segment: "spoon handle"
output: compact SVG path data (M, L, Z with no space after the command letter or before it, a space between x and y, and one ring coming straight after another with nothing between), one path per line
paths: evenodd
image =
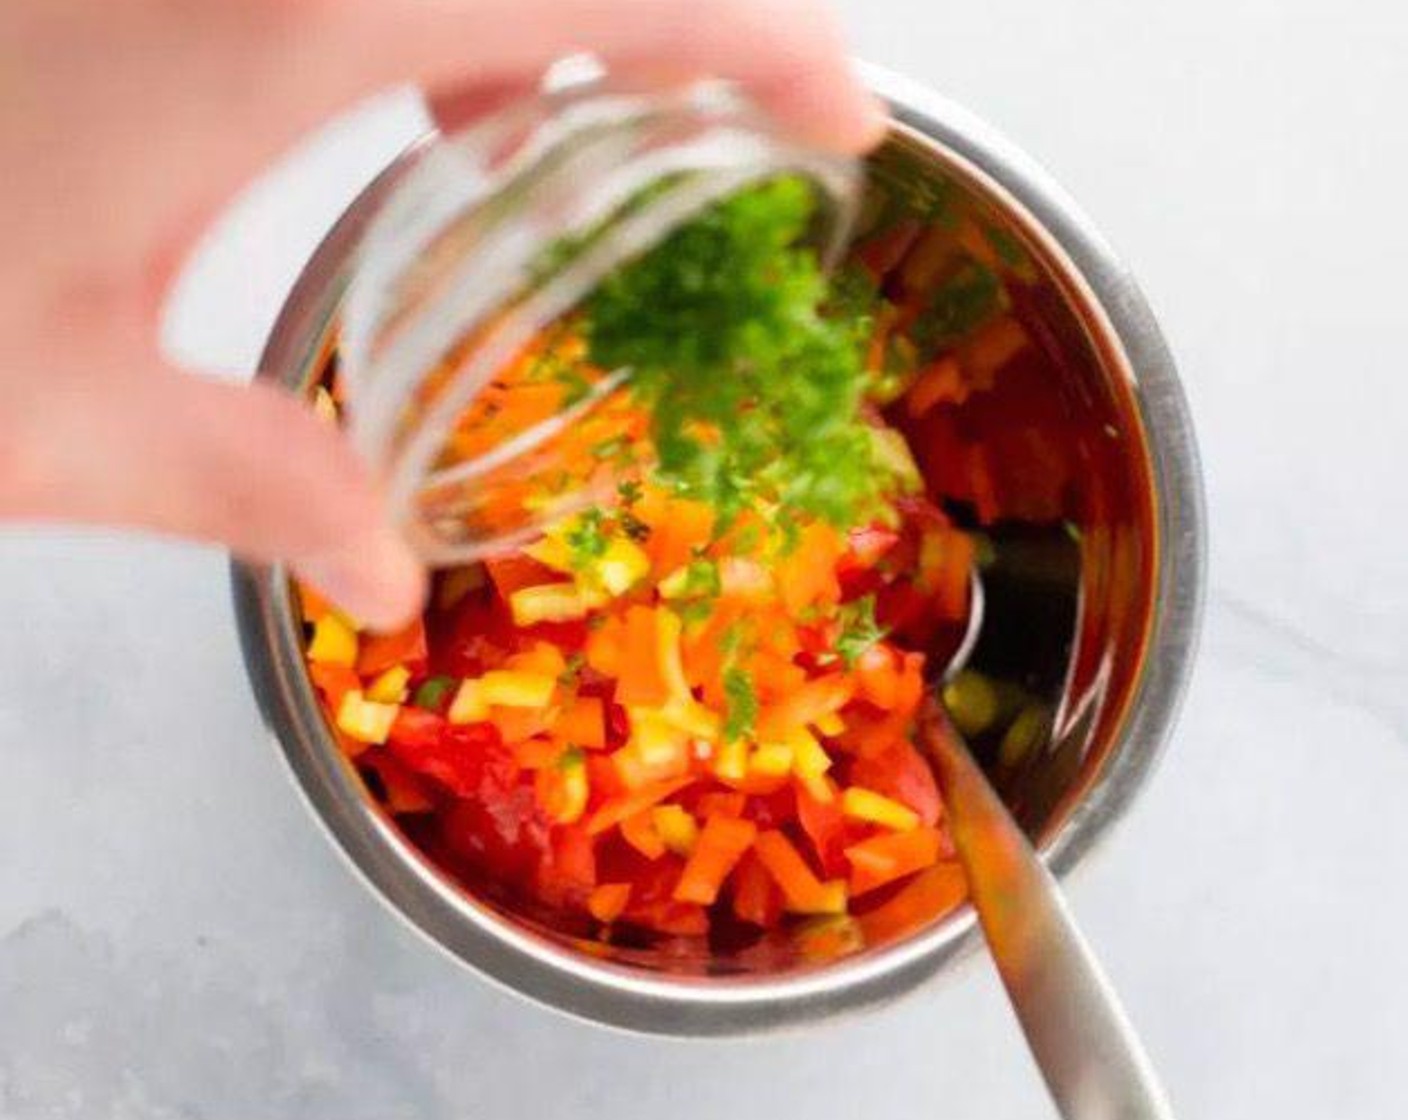
M995 962L1032 1053L1061 1116L1069 1120L1173 1120L1173 1112L1151 1064L1110 986L1073 920L1054 881L972 757L937 701L929 696L920 715L920 732L934 759L955 843L968 877L972 899Z

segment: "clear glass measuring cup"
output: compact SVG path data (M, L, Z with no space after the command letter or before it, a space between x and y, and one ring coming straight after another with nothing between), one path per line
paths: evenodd
M517 103L463 131L435 139L377 213L362 242L344 306L340 343L349 430L355 445L384 478L394 514L421 556L432 565L462 564L530 539L547 523L598 499L624 477L648 467L651 452L639 412L630 402L630 369L593 370L582 361L582 339L572 328L572 312L614 269L646 252L706 208L751 184L789 173L813 183L821 204L813 237L826 265L844 248L859 195L861 171L855 162L793 140L733 89L714 83L649 94L615 91L601 84L580 84Z

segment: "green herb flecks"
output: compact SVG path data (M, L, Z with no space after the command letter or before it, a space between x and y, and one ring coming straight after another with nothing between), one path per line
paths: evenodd
M879 626L875 617L875 596L868 595L862 598L843 605L840 609L839 616L842 628L835 644L835 650L847 667L853 667L862 655L876 643L884 639L888 632L886 628Z
M579 570L586 568L605 554L609 544L608 535L604 526L604 513L598 508L590 508L580 514L565 535L565 541L570 551L573 568Z
M859 407L866 380L853 324L821 313L828 288L815 253L801 244L813 215L813 193L802 180L787 176L735 195L675 232L652 251L608 278L585 304L583 320L591 361L603 369L630 369L634 394L650 410L659 474L689 496L711 503L725 521L761 499L839 524L850 524L882 488Z
M726 712L723 730L724 740L731 742L751 735L757 719L759 704L752 680L746 671L735 664L727 668L722 676L726 703Z
M457 685L457 680L448 676L435 676L427 679L418 687L413 697L413 706L432 711L438 711Z

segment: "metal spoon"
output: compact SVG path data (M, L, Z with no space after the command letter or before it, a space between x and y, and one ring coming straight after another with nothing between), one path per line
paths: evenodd
M1071 917L1058 886L974 759L939 701L930 694L921 708L918 725L919 738L932 756L958 854L967 876L972 900L995 963L1031 1051L1061 1116L1069 1120L1173 1120L1173 1111L1150 1062L1109 983ZM975 573L969 636L947 670L950 676L973 652L978 628L995 604L989 594L985 613L983 584Z

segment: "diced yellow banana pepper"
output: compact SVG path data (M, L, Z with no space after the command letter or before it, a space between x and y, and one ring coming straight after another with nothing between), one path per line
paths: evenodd
M319 619L315 624L313 637L307 649L308 660L317 663L350 667L355 665L358 653L358 639L355 630L336 612L330 611Z
M513 670L496 670L486 673L478 679L481 697L486 704L508 707L535 709L548 707L557 683L555 677L537 672Z
M658 710L647 708L633 708L628 710L631 732L628 746L645 766L654 769L668 767L687 755L689 733L679 727Z
M699 828L694 818L680 805L664 805L655 807L652 811L652 822L656 832L669 851L687 858L692 851L698 838Z
M555 765L561 780L560 795L553 817L555 823L570 824L580 819L585 810L589 794L589 778L584 756L580 750L573 750L565 753Z
M919 816L910 808L892 799L871 790L852 785L842 793L842 810L845 815L854 819L876 824L899 831L909 831L919 826Z
M375 678L365 689L365 695L367 699L378 703L395 704L403 703L407 697L407 688L411 673L405 666L397 665L386 670Z
M588 600L574 583L562 583L525 587L512 592L508 599L514 623L522 628L542 622L561 622L585 617L589 609Z
M682 620L671 610L658 608L655 612L656 626L657 656L661 675L666 686L674 697L683 700L691 698L692 693L684 672L680 643L682 631Z
M450 723L459 725L486 721L490 716L489 705L483 696L481 682L475 679L468 679L461 682L447 713L447 718Z
M348 736L360 742L377 744L384 743L399 711L399 705L368 701L360 691L352 690L345 694L340 704L336 717L337 727Z
M748 760L747 767L748 773L763 777L779 777L789 774L793 768L794 754L792 746L785 742L771 742L760 744L754 748Z
M592 566L592 572L599 585L612 595L618 596L623 594L647 575L650 568L650 561L646 552L636 543L625 537L616 537L609 542L602 556L597 559Z
M793 751L793 765L797 774L802 777L817 777L827 772L832 764L831 758L816 738L804 728L798 728L789 735L787 740Z
M659 717L679 730L698 738L709 740L717 739L721 731L722 719L718 714L692 697L686 699L675 698L658 710Z
M558 528L554 527L541 539L521 550L527 555L553 570L565 573L573 572L573 559L571 549Z
M798 782L815 801L824 804L831 804L835 799L836 794L833 784L825 774L817 775L808 775L794 772Z
M689 570L687 565L678 568L660 580L657 585L657 589L662 599L671 600L681 597L687 590Z
M738 739L721 743L716 747L713 757L713 771L717 777L725 781L741 781L747 776L748 754L748 745L745 740Z

